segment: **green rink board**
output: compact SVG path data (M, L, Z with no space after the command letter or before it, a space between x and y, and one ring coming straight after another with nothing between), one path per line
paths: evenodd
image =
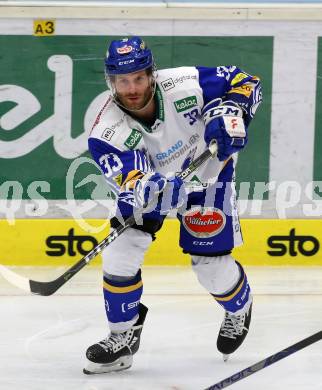
M0 86L7 85L19 86L27 90L37 98L41 106L40 110L21 124L9 131L0 127L0 141L8 142L17 140L38 126L54 113L55 73L47 68L47 60L54 55L68 55L72 60L73 67L72 80L72 96L66 96L66 104L71 105L72 123L70 131L71 137L76 138L84 132L84 116L91 102L106 89L103 71L103 61L108 41L118 37L88 36L55 36L38 38L31 36L0 36L1 59L0 64ZM182 36L178 37L148 36L144 38L153 51L158 68L201 65L206 66L235 65L262 78L264 101L250 127L249 146L240 154L237 171L237 189L239 182L249 181L253 183L257 181L267 182L269 178L269 157L273 54L273 37L196 37ZM29 199L26 189L30 183L36 180L42 180L50 183L50 191L41 195L48 199L66 199L65 179L67 171L73 159L65 158L55 152L52 136L44 142L36 147L29 153L13 158L2 158L0 149L0 187L3 182L14 180L20 182L23 187L23 199ZM99 170L91 164L82 165L77 174L76 183L91 173L99 174ZM93 182L74 191L76 199L87 199L93 190ZM0 88L0 118L16 105L14 101L2 101ZM85 146L78 156L89 156Z

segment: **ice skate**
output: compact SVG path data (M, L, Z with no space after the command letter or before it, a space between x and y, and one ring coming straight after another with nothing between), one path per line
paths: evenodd
M223 360L226 362L231 354L237 350L245 339L249 329L251 319L252 303L244 314L238 315L234 315L226 311L225 313L225 317L222 323L217 340L217 347L219 351L223 354Z
M142 304L140 304L139 311L139 318L135 324L127 331L120 333L111 333L109 337L91 346L87 349L86 356L89 362L87 366L82 370L86 374L93 374L106 373L128 369L132 366L133 359L133 355L138 351L140 343L140 338L143 326L148 309Z

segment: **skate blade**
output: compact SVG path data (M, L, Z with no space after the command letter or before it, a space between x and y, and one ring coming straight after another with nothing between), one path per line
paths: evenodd
M228 354L223 354L223 358L224 362L227 362L229 358L230 355Z
M127 369L131 367L133 360L133 356L131 355L127 355L129 356L124 356L119 358L115 362L106 364L94 363L89 361L88 365L83 369L83 373L87 375L98 374L114 372L123 370Z

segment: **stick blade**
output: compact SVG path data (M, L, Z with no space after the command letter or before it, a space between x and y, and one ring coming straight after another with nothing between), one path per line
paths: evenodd
M18 274L6 267L0 264L0 273L8 282L22 290L26 291L32 294L37 295L48 296L54 294L60 286L64 283L64 279L60 278L56 280L49 282L34 281Z
M29 281L30 285L30 289L32 294L44 296L49 296L55 293L64 283L64 280L62 283L61 278L57 278L59 279L53 281L47 282L43 282L31 280Z
M32 293L29 279L14 272L8 268L0 264L0 273L8 282L17 287L21 289L30 293Z

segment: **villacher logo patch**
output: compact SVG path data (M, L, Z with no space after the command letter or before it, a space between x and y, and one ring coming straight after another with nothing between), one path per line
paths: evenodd
M201 238L212 237L220 233L224 228L226 224L226 218L224 213L220 209L214 208L194 208L187 211L183 216L183 223L186 229L189 233L195 237Z

